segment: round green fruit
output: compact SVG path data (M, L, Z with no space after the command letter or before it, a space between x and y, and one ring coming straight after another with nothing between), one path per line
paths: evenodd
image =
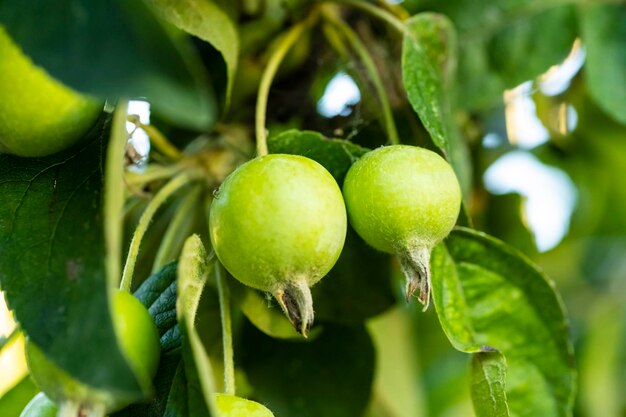
M43 392L40 392L28 403L20 415L20 417L56 417L58 410L56 404L49 399Z
M244 284L254 288L272 293L298 331L305 335L313 320L312 300L309 288L327 274L336 262L341 252L345 239L347 224L346 210L341 192L335 180L326 169L313 160L297 155L273 154L256 158L242 165L227 177L216 194L210 210L210 236L213 247L220 261L233 276Z
M131 294L125 291L117 290L112 295L112 314L114 329L122 351L134 372L143 380L151 380L156 373L160 356L159 334L154 321L145 307ZM26 345L26 356L31 376L39 388L48 396L62 407L68 405L88 409L100 408L109 412L114 411L128 405L132 400L113 395L109 392L89 386L78 380L49 360L40 348L29 340Z
M238 397L233 395L223 394L216 394L215 397L217 410L220 417L274 417L274 414L268 409L259 403Z
M8 153L28 157L39 157L55 153L72 145L82 138L97 119L103 107L102 103L97 100L78 94L52 78L42 69L36 66L11 39L4 29L0 25L0 153Z
M395 145L379 148L368 153L352 165L345 178L343 192L350 222L354 229L368 244L381 251L399 255L404 272L407 278L407 299L419 288L421 302L427 306L430 292L430 254L433 247L449 234L456 222L460 210L461 194L459 183L451 166L439 155L426 149L405 145Z

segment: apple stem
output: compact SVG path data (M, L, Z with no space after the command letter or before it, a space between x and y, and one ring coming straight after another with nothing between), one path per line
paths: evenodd
M418 247L407 251L405 254L400 256L401 267L406 279L406 301L409 302L413 293L419 289L418 299L423 306L423 311L427 310L429 305L431 282L430 264L431 248L424 246L418 246Z
M222 335L224 362L224 393L234 395L236 391L235 384L234 357L232 335L232 330L229 289L227 283L224 268L218 261L215 269L220 307L222 331Z
M194 173L187 172L183 172L171 180L162 188L159 191L149 203L140 218L133 235L128 252L124 268L120 285L121 289L127 291L131 290L133 276L134 270L138 255L141 242L154 216L160 207L174 194L179 190L193 181L198 175Z
M310 27L317 17L317 13L312 12L307 18L291 27L288 31L281 39L270 57L266 67L261 77L257 98L257 102L255 116L255 125L257 148L257 154L260 156L268 154L266 125L265 127L268 100L270 87L280 65L290 49L302 35L308 27Z
M283 311L299 333L301 333L306 339L308 336L308 332L314 320L313 302L310 289L305 279L301 279L289 284L286 288L277 290L274 295Z

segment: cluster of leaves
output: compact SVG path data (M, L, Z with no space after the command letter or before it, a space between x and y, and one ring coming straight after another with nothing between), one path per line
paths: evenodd
M588 52L580 108L582 137L596 132L586 127L598 120L607 122L605 136L623 135L626 118L626 12L622 4L578 5L573 1L409 1L402 7L355 0L332 3L275 0L234 2L186 0L109 1L96 5L80 0L61 10L39 0L26 3L0 1L0 21L33 60L71 88L105 98L121 98L114 117L106 112L78 146L47 158L27 159L0 154L0 286L21 328L57 365L87 384L142 399L146 394L120 352L108 311L107 290L120 283L122 248L141 248L129 276L136 276L136 295L149 309L160 329L162 354L152 401L119 411L118 416L215 416L211 394L222 389L224 304L218 295L219 267L202 246L208 244L206 212L214 187L236 166L251 156L255 93L267 67L295 27L303 29L281 66L268 113L269 152L301 154L322 163L341 185L349 166L369 149L400 136L407 142L437 148L452 164L460 180L466 205L460 224L471 227L473 218L501 237L507 236L484 219L498 202L481 211L470 204L470 197L484 192L471 173L480 171L482 151L472 140L505 90L542 73L566 57L579 36ZM432 254L434 311L421 315L397 297L399 267L395 260L368 247L351 229L338 265L313 290L317 325L305 342L265 295L227 279L233 305L238 394L263 402L278 416L349 416L442 415L469 369L469 385L476 416L570 416L573 411L576 379L572 345L562 303L551 281L527 258L503 242L468 227L459 227ZM328 78L328 68L342 68L375 97L358 104L360 117L381 122L354 129L349 140L326 138L359 118L324 119L313 111L321 80ZM154 123L185 153L171 152L156 144L147 168L141 173L123 171L123 152L126 140L124 100L142 97L150 101ZM22 406L34 392L27 377L0 399L1 414L12 395ZM603 175L599 169L580 181L591 189ZM593 147L600 161L615 148ZM590 334L591 349L600 349L602 336ZM611 195L604 204L616 201L626 208L626 198ZM469 367L465 357L444 349L449 345L472 358ZM617 346L623 333L617 327L611 334ZM163 203L149 228L136 238L160 207L155 200ZM421 391L428 406L414 402ZM411 369L418 357L422 370ZM623 408L615 398L611 410ZM456 370L437 368L443 363Z

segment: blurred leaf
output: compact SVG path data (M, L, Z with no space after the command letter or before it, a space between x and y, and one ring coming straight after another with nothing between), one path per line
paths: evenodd
M383 417L389 415L397 416L418 417L435 417L426 412L427 402L431 403L432 397L426 401L424 389L421 379L416 377L421 374L418 364L422 359L417 353L419 344L424 343L421 333L417 341L415 328L407 313L407 309L403 306L398 306L367 322L367 326L373 340L377 355L375 377L372 397L372 401L382 404L380 408L388 410L392 413L382 413Z
M185 242L181 255L177 271L178 294L176 308L178 320L181 324L181 329L183 345L183 369L190 389L187 396L189 416L217 416L214 400L215 386L211 364L208 355L196 330L195 323L198 308L203 289L214 266L214 256L210 260L198 235L192 235Z
M200 38L209 43L221 53L226 63L228 75L226 98L227 108L229 103L237 68L239 51L239 39L236 26L228 15L214 2L210 0L149 0L163 19L168 21L180 29Z
M208 129L216 119L215 100L198 57L180 39L177 43L165 30L142 1L127 1L121 0L105 1L71 0L64 2L62 8L53 0L36 0L25 2L12 0L0 2L0 21L16 41L33 60L62 82L79 91L115 101L118 98L132 99L145 97L151 102L154 111L161 113L175 123L198 129Z
M506 397L512 416L571 416L575 376L572 350L562 304L551 283L537 268L517 252L496 239L470 229L459 228L454 231L443 244L434 250L432 262L434 303L443 328L451 342L457 349L467 352L489 352L498 348L506 358ZM482 379L488 379L490 387L502 401L501 383L496 378L501 376L496 356L492 356L481 373L474 372L473 378L476 385ZM505 410L501 401L495 409ZM477 412L482 410L475 406Z
M618 121L626 125L626 49L624 45L626 41L626 8L622 5L605 5L589 5L581 6L579 17L581 21L583 43L587 51L585 68L588 86L591 95L602 109Z
M510 88L518 85L525 81L533 79L548 70L551 66L561 62L567 57L578 34L578 30L575 10L571 5L553 8L525 19L521 19L506 27L490 40L488 50L492 66L498 73L504 82L505 87ZM550 36L545 35L549 29Z
M335 139L328 139L318 132L310 131L301 131L293 129L285 131L268 139L268 147L270 153L280 153L293 154L305 156L316 161L326 168L333 176L341 187L345 175L353 162L370 150L362 147L345 140Z
M0 283L7 301L22 329L45 353L52 361L78 379L92 386L104 389L114 389L122 395L139 398L144 397L144 392L119 349L109 311L104 261L103 215L100 211L103 185L102 181L105 146L108 135L108 120L102 119L92 130L87 138L76 147L46 158L28 159L0 154L0 254Z
M626 363L623 358L626 351L626 309L623 302L606 297L600 301L599 305L591 312L587 323L588 329L581 347L580 364L580 401L584 415L589 417L622 416L626 408L626 399L624 395L624 384L626 380Z
M161 352L163 353L180 348L181 344L180 335L180 330L177 323L176 312L176 294L177 262L173 262L164 266L163 268L146 279L134 294L148 309L156 324L160 335Z
M38 390L31 378L27 375L16 385L12 389L0 396L0 415L3 417L19 417L22 411L31 399L37 394Z
M449 92L451 91L457 64L456 51L457 45L456 32L453 25L445 16L432 13L420 13L405 21L406 25L412 36L405 34L403 43L402 62L402 73L404 85L410 102L413 108L430 134L434 144L447 154L449 150L449 137L453 122L449 98Z
M312 288L316 321L324 321L347 324L356 324L381 313L392 306L396 301L391 286L391 267L392 257L387 254L377 251L369 246L349 227L346 237L346 241L339 259L328 275Z
M241 342L236 348L240 355L240 362L254 391L254 397L281 417L340 417L361 415L364 411L369 399L373 377L375 357L371 339L363 326L346 327L329 325L324 326L323 332L311 342L298 342L273 339L265 335L249 325L245 328Z

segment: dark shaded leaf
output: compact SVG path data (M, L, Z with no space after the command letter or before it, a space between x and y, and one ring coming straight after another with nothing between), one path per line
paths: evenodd
M136 291L134 294L148 309L151 315L154 319L159 331L161 348L162 353L177 349L181 347L180 332L176 317L176 283L178 262L173 262L166 265L160 270L146 279Z
M568 335L568 326L561 301L548 278L523 256L500 241L470 229L459 228L452 232L446 241L434 250L432 261L434 303L444 331L454 346L464 352L490 352L497 349L506 357L506 397L511 416L571 416L575 376L572 347ZM505 409L501 369L503 364L495 354L489 360L476 362L473 374L474 384L485 386L487 379L491 398L501 401L492 408L503 413ZM483 410L482 398L474 398L476 412ZM474 389L474 394L486 393L485 389Z
M316 161L322 165L331 173L341 187L345 175L353 162L370 150L362 147L345 140L335 139L330 139L317 132L311 131L301 131L293 129L283 132L268 139L268 147L270 153L280 153L293 154L305 156Z
M327 324L319 336L309 342L284 341L268 337L250 325L246 326L241 342L236 348L240 355L240 362L253 389L254 397L274 411L277 416L318 417L361 416L369 400L374 370L375 352L369 335L363 326L347 327Z
M339 259L328 275L312 288L316 321L324 321L347 324L356 324L381 313L392 306L396 302L391 284L391 255L379 252L369 246L349 227L345 244Z
M581 7L579 15L581 22L583 42L587 52L586 70L588 88L591 95L602 109L618 121L626 125L626 50L624 46L626 42L626 8L622 5L586 5Z
M104 262L105 256L101 202L103 183L103 163L106 139L108 135L108 122L104 117L92 130L86 139L77 146L64 152L46 158L26 159L0 154L0 253L0 283L7 301L22 329L45 353L52 361L78 379L92 386L115 391L126 396L140 398L145 395L119 349L110 316Z
M79 91L114 100L118 98L131 99L145 97L150 101L155 111L161 113L173 122L198 129L207 129L216 119L215 101L197 57L192 54L188 46L174 40L158 22L143 1L126 1L122 0L104 1L72 0L64 2L62 7L52 0L34 0L26 3L17 1L4 1L0 3L0 21L16 41L37 65L42 66L57 79Z

